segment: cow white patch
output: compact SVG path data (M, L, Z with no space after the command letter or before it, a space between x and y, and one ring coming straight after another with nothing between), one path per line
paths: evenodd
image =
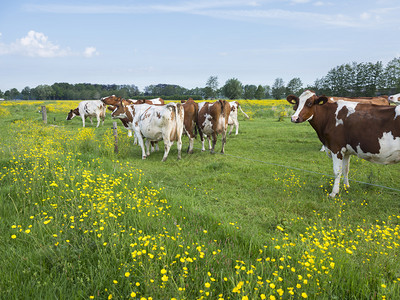
M212 116L209 114L205 114L205 119L202 125L203 129L202 131L208 136L210 136L213 132L212 125L213 127L212 120L213 119Z
M392 132L385 132L382 137L378 140L380 148L379 153L375 154L367 152L363 152L359 144L355 150L349 145L346 146L347 150L361 158L374 163L385 164L392 164L400 162L400 138L393 136Z
M347 117L354 113L355 111L355 109L358 103L357 102L353 102L341 100L338 100L337 103L337 109L335 113L336 125L336 126L341 125L343 125L343 121L342 119L338 119L338 113L345 107L347 108L348 112L346 116Z
M400 117L400 106L396 106L395 111L395 115L394 119L396 119L399 115Z

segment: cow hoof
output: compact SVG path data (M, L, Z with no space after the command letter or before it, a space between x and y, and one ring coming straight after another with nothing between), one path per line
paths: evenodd
M332 198L334 198L336 195L336 193L333 192L328 195Z
M145 160L147 157L146 156L142 156L142 160Z
M193 152L193 148L192 150L188 150L187 153L189 154L193 154L194 150Z
M162 162L165 162L167 159L168 158L164 158L163 157Z
M215 151L214 150L210 150L211 155L212 154L215 154Z

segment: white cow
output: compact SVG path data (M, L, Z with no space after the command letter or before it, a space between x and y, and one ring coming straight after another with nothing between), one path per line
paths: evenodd
M228 124L230 127L229 135L230 135L234 126L236 127L236 131L235 135L239 134L238 133L239 124L238 119L238 110L239 108L248 120L249 118L249 117L242 109L238 101L232 101L234 102L229 102L231 109L230 116L229 114Z
M79 103L78 108L72 110L72 108L68 114L68 115L66 120L70 120L74 118L76 116L81 116L83 124L83 127L85 127L85 118L88 117L90 118L91 124L93 124L92 119L92 117L96 117L97 121L97 126L95 127L99 127L100 121L101 118L103 126L106 113L106 105L100 100L87 100Z
M177 141L178 155L179 160L181 157L181 153L182 143L181 138L183 130L184 114L183 106L179 103L173 103L158 106L146 104L138 104L124 105L121 100L116 106L115 110L111 114L113 118L118 118L127 121L129 128L133 130L142 149L142 159L146 159L146 157L150 155L150 142L157 142L163 139L164 145L164 155L162 160L166 161L170 148L174 141ZM144 145L143 138L146 138L146 152Z
M400 104L400 93L397 94L393 95L392 95L388 97L389 102L392 103L396 104L396 105Z

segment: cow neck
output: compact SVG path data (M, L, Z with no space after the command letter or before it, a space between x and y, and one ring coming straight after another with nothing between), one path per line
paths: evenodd
M328 125L328 123L332 118L337 107L337 103L327 103L323 105L316 105L315 108L314 114L311 120L309 120L310 125L313 127L317 134L320 140L324 143L323 138L324 132Z

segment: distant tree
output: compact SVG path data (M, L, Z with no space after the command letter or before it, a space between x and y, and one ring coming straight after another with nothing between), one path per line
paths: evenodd
M395 94L400 92L400 57L396 58L392 59L394 60L389 61L384 70L384 74L383 78L384 86L385 93L390 94Z
M281 99L285 97L285 92L286 90L283 79L281 78L276 78L274 83L272 87L272 95L274 99Z
M21 92L23 100L31 100L31 90L27 85Z
M4 93L0 90L0 98L3 98L4 97Z
M14 100L19 98L20 97L20 93L16 88L12 88L11 90L5 92L5 97L8 99Z
M257 87L254 85L245 85L243 89L244 90L243 97L245 99L255 99L255 95L257 90Z
M226 97L230 99L240 99L242 96L243 92L243 88L242 84L238 79L234 78L227 80L225 84L222 88L222 94Z
M258 85L257 89L255 93L255 99L259 99L258 100L266 98L265 97L265 89L262 85Z
M205 98L208 98L215 99L217 95L218 85L219 87L218 78L217 76L210 76L207 81L206 84L206 86L204 90L205 94Z
M272 97L272 91L270 86L269 85L265 85L264 87L265 93L265 98L268 99Z
M286 95L291 95L289 94L297 95L297 97L300 93L303 85L301 80L299 79L301 78L292 78L288 83L286 87Z
M38 86L32 90L33 94L37 97L35 97L36 99L45 100L51 99L51 98L54 94L54 90L48 85L40 85Z

